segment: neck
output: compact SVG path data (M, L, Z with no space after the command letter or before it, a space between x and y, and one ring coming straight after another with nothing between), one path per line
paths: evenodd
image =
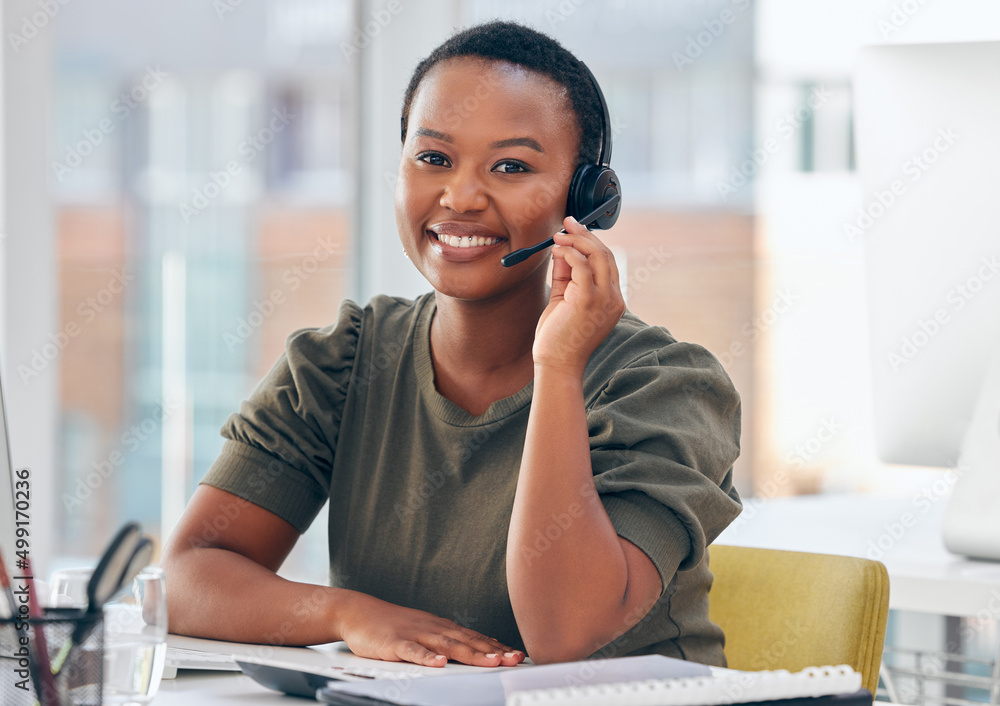
M522 286L500 297L485 301L465 301L437 294L436 298L437 308L431 328L431 346L435 368L439 373L446 369L455 374L481 376L516 370L531 369L531 353L538 320L548 301L548 286L540 279L537 286Z

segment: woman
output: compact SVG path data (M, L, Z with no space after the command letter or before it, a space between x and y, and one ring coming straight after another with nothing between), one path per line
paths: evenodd
M614 257L595 235L565 214L569 184L577 164L595 161L600 142L599 102L583 66L553 39L516 24L492 23L458 33L418 65L404 99L396 216L404 251L434 290L414 301L378 296L364 308L346 301L334 326L292 334L281 359L224 428L225 449L195 493L166 550L172 632L239 641L307 645L343 639L357 655L440 667L449 659L480 666L514 665L528 655L537 663L651 652L723 665L722 632L707 619L708 573L706 546L741 510L730 473L739 451L739 398L718 362L701 347L676 342L665 329L647 326L625 311ZM325 501L330 500L330 588L288 582L274 573ZM555 234L555 248L510 269L500 266L500 256Z

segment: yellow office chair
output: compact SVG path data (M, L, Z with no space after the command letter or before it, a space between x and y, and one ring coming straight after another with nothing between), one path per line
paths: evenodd
M862 675L863 686L874 695L877 687L888 614L889 579L886 569L880 562L850 557L719 545L711 545L709 567L715 578L710 594L709 617L726 632L725 652L730 668L750 671L780 669L796 671L812 666L847 664Z

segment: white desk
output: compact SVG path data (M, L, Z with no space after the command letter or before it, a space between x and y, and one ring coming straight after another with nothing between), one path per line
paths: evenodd
M922 506L915 506L912 497L839 496L810 496L764 500L747 499L744 517L727 529L717 541L722 544L838 554L865 557L879 549L878 542L882 538L882 556L873 556L886 564L890 577L890 608L944 615L1000 618L1000 562L975 561L952 555L944 548L940 533L945 498L922 512ZM271 691L238 673L184 672L175 680L164 681L152 706L217 706L245 704L252 706L287 706L306 702ZM915 518L911 527L893 528L907 512ZM894 528L899 538L891 537Z
M743 516L723 532L716 543L722 544L836 554L878 559L886 565L890 578L890 608L894 609L963 617L1000 618L1000 562L972 560L949 553L944 546L941 533L946 497L935 503L911 497L887 497L844 495L823 495L763 500L748 498Z
M251 706L292 706L309 703L307 700L282 695L264 688L248 677L234 673L185 672L176 679L162 683L160 691L152 702L152 706L226 706L244 704ZM887 702L877 702L882 706L898 706Z
M249 706L292 706L309 702L299 698L286 696L263 687L249 677L237 672L181 672L176 679L163 681L157 695L152 702L152 706L220 706L245 704Z

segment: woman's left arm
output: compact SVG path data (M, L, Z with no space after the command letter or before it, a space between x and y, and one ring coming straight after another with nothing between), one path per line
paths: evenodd
M583 659L637 623L653 607L663 590L660 574L649 557L632 543L619 537L595 489L583 388L584 369L591 354L612 330L625 310L614 259L609 249L574 219L565 220L567 234L556 234L553 255L553 283L550 302L539 321L533 350L534 368L533 396L510 527L507 548L507 580L512 607L528 654L536 664Z

